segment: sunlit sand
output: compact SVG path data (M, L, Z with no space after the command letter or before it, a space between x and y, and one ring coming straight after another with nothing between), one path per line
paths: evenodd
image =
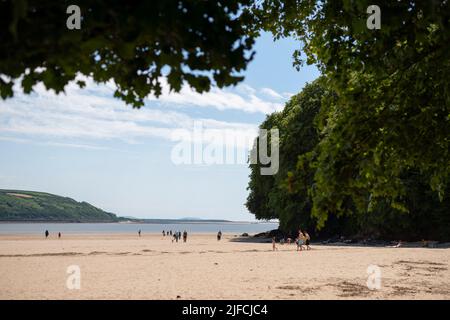
M0 236L0 299L450 299L450 249L365 247L312 245L312 250L297 252L295 245L277 245L278 251L272 251L272 244L242 239L231 234L225 234L221 241L217 241L214 234L203 234L189 235L186 243L172 243L171 238L157 234L129 235L64 235L59 240L53 235L47 240L41 236L9 235ZM69 276L66 269L72 265L80 266L81 289L68 289L66 282ZM367 268L372 265L379 266L381 273L380 289L369 290Z

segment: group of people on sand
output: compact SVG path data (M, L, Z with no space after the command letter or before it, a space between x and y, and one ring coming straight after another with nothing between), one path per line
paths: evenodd
M184 243L185 242L187 241L187 236L188 234L186 230L184 230L183 234L181 231L173 232L172 231L172 230L167 231L163 230L162 233L163 237L168 236L172 236L172 242L178 242L179 239L180 241L182 237Z
M299 230L298 238L296 240L297 247L297 251L302 251L303 249L303 245L307 246L306 247L306 250L310 250L311 249L310 244L310 235L305 231Z
M294 240L297 246L297 251L301 251L304 249L304 245L306 246L306 250L311 250L310 243L310 237L307 232L300 229L298 233L298 237ZM185 229L183 233L180 231L175 232L163 230L162 233L163 237L168 236L172 236L172 242L177 241L183 239L183 243L187 241L187 232ZM278 250L276 246L276 239L274 236L272 239L272 245L273 251ZM217 234L217 240L220 241L222 237L222 233L220 230ZM45 230L45 238L48 238L50 234L48 230ZM288 237L286 243L291 244L293 239L289 238ZM279 241L282 246L285 242L284 238ZM141 237L141 230L138 230L139 237ZM58 238L61 238L61 232L58 233Z
M305 249L304 246L306 247L306 250L311 250L310 243L310 236L306 231L302 231L300 228L298 232L298 236L295 240L295 244L297 245L297 251L301 251ZM292 242L292 238L287 237L287 241L283 238L279 241L282 246L286 241L289 244L293 243ZM272 247L273 251L274 251L278 250L276 246L276 239L274 236L272 239Z
M44 232L45 236L45 238L48 238L50 234L48 230L45 230L45 234ZM61 232L58 232L58 238L61 238Z

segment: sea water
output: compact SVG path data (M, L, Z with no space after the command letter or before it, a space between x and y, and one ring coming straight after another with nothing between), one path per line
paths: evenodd
M232 233L237 234L248 233L250 234L264 232L278 228L278 223L225 222L217 223L202 222L186 223L169 223L167 224L161 223L0 223L0 234L40 234L47 230L51 233L75 234L100 233L111 234L118 233L137 233L139 229L143 233L162 233L162 231L179 231L183 232L185 230L189 233L216 233L220 230L223 233Z

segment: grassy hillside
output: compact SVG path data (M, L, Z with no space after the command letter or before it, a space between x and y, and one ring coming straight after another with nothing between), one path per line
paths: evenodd
M67 197L63 197L47 193L17 190L4 190L0 189L0 221L53 221L76 222L111 222L118 221L117 215L111 214L93 206L86 202L78 202L73 199Z

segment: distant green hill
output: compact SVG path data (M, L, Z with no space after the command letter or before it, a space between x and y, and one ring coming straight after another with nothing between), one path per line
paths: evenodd
M115 214L109 213L97 208L86 202L78 202L73 199L67 197L63 197L47 193L39 192L16 190L4 190L0 189L0 221L55 221L68 222L114 222L120 220Z

